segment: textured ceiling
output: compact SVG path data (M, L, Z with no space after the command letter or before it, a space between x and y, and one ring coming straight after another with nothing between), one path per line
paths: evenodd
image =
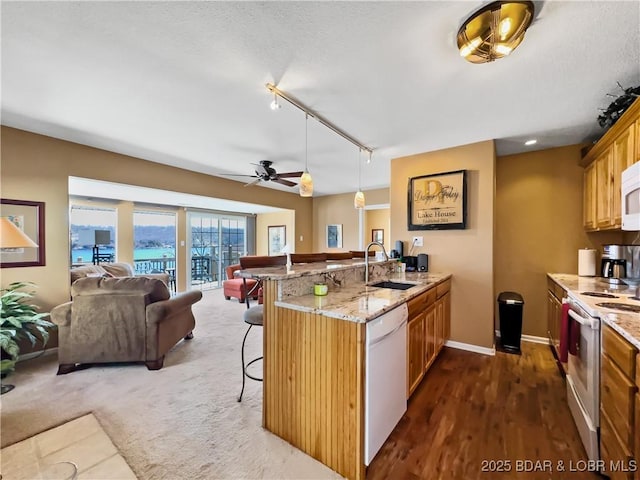
M373 161L362 169L362 188L388 187L390 158L496 138L499 154L524 151L523 141L531 137L539 139L534 149L580 142L602 134L596 122L599 108L608 106L619 82L626 87L640 83L640 2L536 2L536 17L521 46L509 57L489 64L473 65L458 56L454 38L459 26L482 2L2 2L2 124L209 174L252 174L251 163L268 158L281 173L304 168L304 113L285 103L278 112L268 109L272 99L264 84L271 81L375 151ZM356 191L358 149L320 124L309 119L308 159L317 195Z

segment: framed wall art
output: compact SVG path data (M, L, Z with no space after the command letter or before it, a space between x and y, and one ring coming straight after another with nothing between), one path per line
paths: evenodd
M271 256L280 254L286 243L286 225L278 225L276 226L268 226L268 255Z
M384 230L382 229L372 229L372 241L378 242L382 244L384 244Z
M45 266L44 202L0 199L1 232L0 245L0 267L4 268Z
M327 248L342 248L343 243L342 238L342 224L328 224L327 227Z
M466 229L466 212L467 208L466 189L466 170L456 171L410 178L408 188L408 230L427 230Z

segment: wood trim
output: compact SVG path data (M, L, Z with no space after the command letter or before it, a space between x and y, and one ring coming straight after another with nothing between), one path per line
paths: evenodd
M585 155L578 164L584 167L590 164L608 148L612 144L619 134L631 126L640 116L640 97L634 101L634 102L617 121L597 142Z
M365 324L352 322L274 306L277 289L277 281L266 281L264 286L265 304L264 335L264 381L263 426L267 429L349 479L365 479L364 455L364 354Z

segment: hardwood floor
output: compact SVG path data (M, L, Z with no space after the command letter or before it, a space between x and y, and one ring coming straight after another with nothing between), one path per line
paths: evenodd
M398 479L521 479L596 479L601 477L587 471L587 457L567 405L565 381L558 372L555 361L548 346L523 342L521 356L497 352L495 357L445 348L409 401L408 410L367 470L367 480Z

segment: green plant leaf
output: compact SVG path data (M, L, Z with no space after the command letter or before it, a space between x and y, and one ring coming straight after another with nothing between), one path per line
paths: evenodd
M13 360L5 359L0 361L0 373L5 374L7 374L13 371L14 371L16 362Z

